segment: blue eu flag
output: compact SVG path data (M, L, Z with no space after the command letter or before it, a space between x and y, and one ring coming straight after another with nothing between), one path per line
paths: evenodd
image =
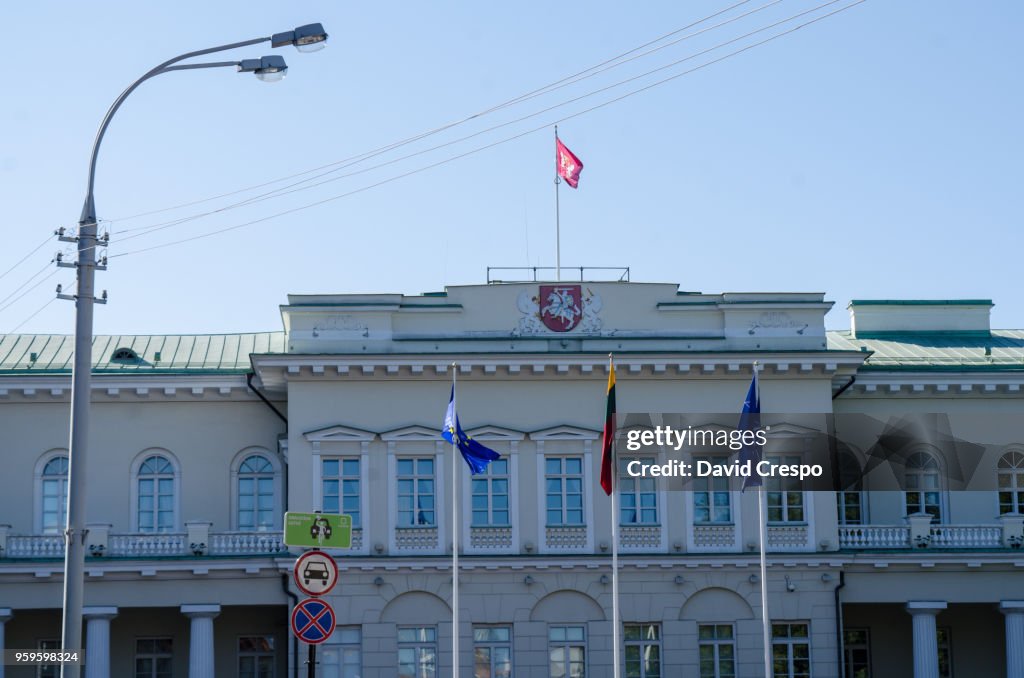
M758 431L760 427L760 411L759 388L756 368L743 405L738 429L742 431ZM756 466L762 459L762 446L756 443L742 447L740 454L740 463L751 462L752 467ZM751 486L762 486L762 480L759 474L752 468L752 474L744 479L743 490Z
M442 436L450 443L456 445L470 469L473 476L485 472L490 462L500 458L500 454L472 439L462 429L456 412L455 401L455 389L453 385L442 429Z

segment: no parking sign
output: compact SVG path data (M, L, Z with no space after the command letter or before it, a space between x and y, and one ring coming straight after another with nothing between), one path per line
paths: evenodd
M334 611L330 605L321 599L309 598L298 603L293 610L291 617L291 625L292 631L300 640L313 645L322 643L328 639L335 630L336 622Z

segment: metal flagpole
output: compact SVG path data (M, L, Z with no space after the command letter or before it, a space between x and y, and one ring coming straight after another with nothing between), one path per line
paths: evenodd
M453 569L452 592L452 678L459 678L459 566L458 555L459 545L458 534L459 524L458 517L459 513L458 492L458 454L457 445L458 425L456 384L457 376L457 363L453 362L452 367L453 389L453 421L456 429L452 437L452 504L452 547L453 551L452 564Z
M770 625L770 618L768 610L766 551L767 533L767 527L765 518L766 508L766 489L763 482L758 491L759 537L762 619L762 628L764 651L764 662L765 678L771 678L773 674L772 669L772 661ZM753 364L755 391L756 398L760 411L760 402L759 383L757 375L759 369L757 360Z
M559 194L560 179L559 174L559 157L557 147L558 138L557 133L557 124L554 128L556 144L556 172L554 181L556 190L556 281L560 281L560 217Z
M621 678L621 631L619 601L619 567L618 563L619 531L618 467L613 429L611 450L612 454L612 491L611 495L612 501L611 529L612 537L612 567L613 625L613 678ZM609 364L612 365L612 359L609 355Z

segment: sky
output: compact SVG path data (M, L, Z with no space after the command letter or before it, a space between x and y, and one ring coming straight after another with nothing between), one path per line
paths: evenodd
M0 107L0 192L7 214L0 264L0 332L72 333L73 304L53 299L57 283L73 291L74 270L49 267L55 253L74 246L46 239L56 227L75 227L80 213L92 140L107 107L128 84L155 65L182 52L263 36L319 20L331 35L326 49L308 54L261 45L209 57L220 62L280 53L289 62L288 78L269 85L227 67L162 74L139 87L116 114L100 152L95 191L101 230L110 230L109 270L97 274L97 290L108 290L110 303L96 309L96 334L210 333L281 330L279 307L290 293L384 292L414 294L487 281L487 266L553 266L555 258L554 129L585 165L578 190L560 187L562 266L629 267L632 281L675 283L688 292L820 291L836 304L826 319L831 329L847 328L851 298L992 298L994 327L1024 328L1021 270L1024 90L1022 86L1024 4L1012 0L969 3L946 0L870 0L738 54L728 54L854 2L818 0L705 0L625 3L333 2L41 2L0 4L6 34L4 105ZM489 109L584 71L587 77L497 110ZM355 162L351 159L456 122L439 132ZM678 77L604 106L593 107L672 76ZM682 28L739 3L735 8L686 30Z

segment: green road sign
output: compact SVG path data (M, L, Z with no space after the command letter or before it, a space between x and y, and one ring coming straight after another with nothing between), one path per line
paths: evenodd
M352 519L350 515L286 512L285 519L284 541L286 545L313 548L350 548Z

